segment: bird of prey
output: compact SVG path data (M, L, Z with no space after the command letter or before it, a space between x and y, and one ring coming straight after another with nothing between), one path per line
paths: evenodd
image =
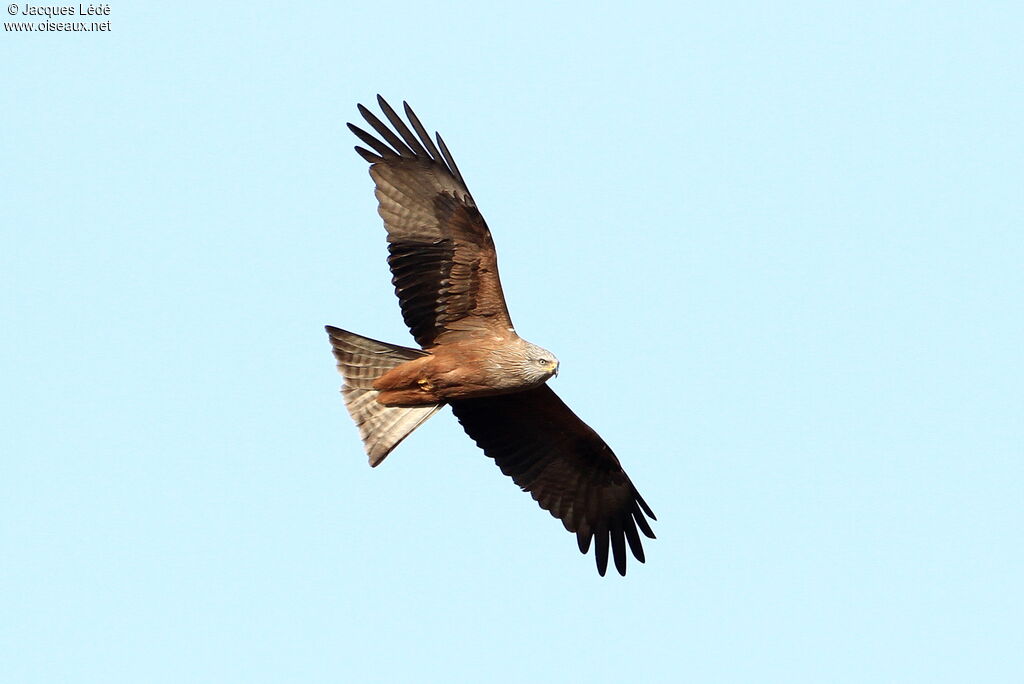
M499 280L495 247L489 230L443 140L435 133L436 145L408 104L403 103L408 125L380 95L377 101L390 127L361 104L357 108L377 136L349 123L350 130L367 146L354 149L368 164L388 238L389 264L403 317L420 348L409 348L374 340L326 325L343 383L342 393L348 410L359 429L371 466L376 466L412 431L447 404L470 437L518 485L577 536L580 552L587 553L593 541L598 572L605 575L610 547L617 571L625 576L627 544L636 560L645 561L639 533L655 538L646 517L656 519L606 443L562 402L546 383L558 372L559 362L552 353L519 337L512 324Z

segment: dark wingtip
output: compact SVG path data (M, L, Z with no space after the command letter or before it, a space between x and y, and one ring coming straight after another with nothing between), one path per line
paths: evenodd
M610 538L614 563L618 572L621 576L625 576L626 566L626 541L623 526L621 519L616 518L613 522L610 531Z
M363 159L369 163L374 164L383 161L383 157L379 156L364 148L359 146L355 146L354 149Z
M634 488L635 498L647 516L656 521L657 519L655 515L649 506Z
M645 561L645 557L640 538L633 518L630 515L625 521L623 530L630 549L634 557L641 563Z
M591 538L590 534L585 533L582 531L577 534L577 539L579 550L580 548L581 553L586 554L589 550L591 543Z
M599 573L603 577L606 573L609 557L609 532L603 524L595 533L595 558Z
M636 524L642 533L647 537L651 539L656 539L655 535L638 504L634 502L632 516Z

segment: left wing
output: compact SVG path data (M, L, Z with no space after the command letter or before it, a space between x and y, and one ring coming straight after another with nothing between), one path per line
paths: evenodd
M626 544L640 563L645 560L638 529L651 539L656 538L645 516L656 519L652 511L637 491L607 444L566 406L545 383L531 390L510 394L450 402L453 411L467 433L523 490L529 491L540 506L562 521L568 531L576 533L580 551L586 554L593 540L598 571L602 576L606 573L610 544L617 572L626 575Z

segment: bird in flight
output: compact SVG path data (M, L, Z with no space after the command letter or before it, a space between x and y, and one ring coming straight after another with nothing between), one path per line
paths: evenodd
M563 403L546 382L558 373L559 362L552 353L519 337L513 327L499 280L495 247L489 230L442 138L435 133L436 145L408 104L403 102L408 125L380 95L377 101L390 127L361 104L357 108L376 136L350 123L348 128L367 146L354 149L368 164L388 238L389 264L403 317L420 349L380 342L331 326L326 327L343 381L342 393L348 410L358 427L371 465L376 467L411 432L447 404L470 437L516 483L576 536L581 553L587 553L593 542L598 573L605 576L610 550L618 573L626 575L626 544L639 562L646 560L639 533L655 538L647 518L656 519L607 444Z

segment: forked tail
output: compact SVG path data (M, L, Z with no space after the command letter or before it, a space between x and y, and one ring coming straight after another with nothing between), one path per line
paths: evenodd
M332 345L338 368L344 379L342 393L347 407L360 432L371 466L376 466L407 436L441 408L442 404L406 407L385 406L376 400L378 393L372 386L373 381L397 365L425 355L422 351L369 339L331 326L325 326Z

